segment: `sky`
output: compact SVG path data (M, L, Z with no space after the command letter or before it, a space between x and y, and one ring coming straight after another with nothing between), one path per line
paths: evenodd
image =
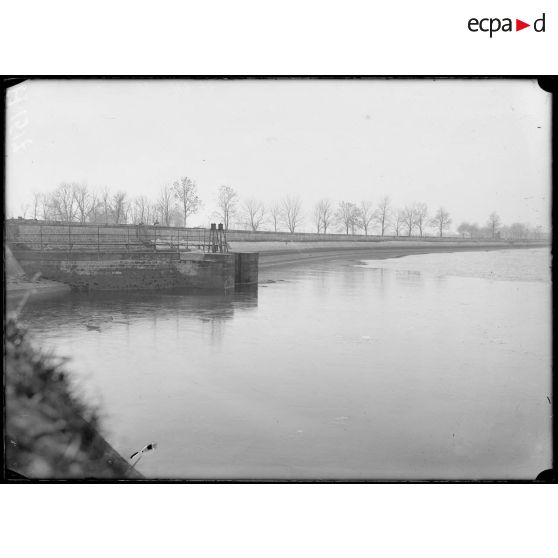
M31 80L7 92L6 185L7 217L21 215L33 192L48 192L64 181L87 183L90 187L126 191L130 196L143 195L156 198L161 187L185 175L196 181L203 206L199 214L190 219L191 227L208 223L214 210L219 185L230 185L237 191L241 200L254 196L268 204L287 195L300 196L306 217L301 230L314 231L311 214L318 199L376 202L388 195L396 208L419 201L427 204L432 215L441 205L451 213L453 230L463 221L485 224L490 213L496 210L504 223L523 222L550 228L551 154L551 97L531 80L294 80Z

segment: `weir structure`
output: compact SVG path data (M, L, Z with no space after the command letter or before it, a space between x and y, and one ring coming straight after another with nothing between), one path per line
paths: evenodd
M141 225L106 225L12 220L6 223L6 242L18 263L29 277L38 273L44 278L65 283L77 290L168 289L187 289L229 291L241 286L258 285L258 253L231 253L222 224L212 224L210 229L194 229Z

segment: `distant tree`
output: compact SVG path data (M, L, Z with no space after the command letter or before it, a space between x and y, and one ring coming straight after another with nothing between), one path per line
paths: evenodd
M390 199L386 195L379 203L376 210L375 215L376 220L380 226L380 230L381 236L384 236L385 232L389 223L390 218L391 214L391 210Z
M405 210L396 210L394 216L394 223L393 223L395 235L398 237L400 236L401 230L405 223Z
M42 194L40 198L41 216L42 220L48 220L52 218L52 209L50 203L50 197L46 194Z
M414 214L415 224L419 232L419 236L422 237L425 229L428 222L428 209L426 204L422 203L417 203L414 207Z
M187 227L187 220L189 216L198 212L201 205L201 202L197 192L197 187L194 181L187 177L183 177L173 183L172 189L175 197L178 201L181 207L183 216L183 226Z
M137 196L133 201L133 222L136 224L149 224L149 199L145 196Z
M457 228L457 232L463 236L461 237L465 237L467 235L471 235L471 227L470 223L466 222L462 222Z
M492 235L492 229L489 225L485 225L485 226L481 228L477 228L476 235L478 237L483 238L498 238L500 234L500 229L497 230L494 237Z
M218 212L217 211L218 217L222 220L225 230L229 230L233 219L236 214L237 208L238 196L235 190L231 186L223 185L219 188L217 200Z
M327 230L330 225L333 215L333 211L330 199L325 199L325 198L318 201L315 207L314 212L314 222L316 227L319 234L322 230L324 234L327 234Z
M414 228L416 224L416 204L405 207L403 211L403 220L404 224L407 228L407 236L411 236Z
M32 216L33 219L38 219L39 215L39 211L41 206L42 198L44 197L43 194L37 192L33 192L32 195L32 202L31 206Z
M344 228L347 236L351 230L354 235L355 228L358 224L359 215L359 211L356 205L351 202L342 201L338 204L338 208L335 215L337 222Z
M96 201L96 199L89 190L88 186L85 184L72 183L73 194L76 206L76 210L77 218L80 223L85 223L89 218L91 212Z
M177 204L173 204L170 210L169 217L169 226L178 227L183 226L183 215L182 210Z
M448 229L452 221L449 213L444 208L440 207L431 221L432 226L436 228L439 233L439 236L442 237L443 235L443 231Z
M253 198L245 200L242 207L243 217L245 224L253 231L257 231L263 223L265 218L265 207L262 202Z
M330 226L334 216L333 213L333 209L330 199L325 198L320 200L319 204L321 213L322 225L323 234L327 234L327 231Z
M469 233L472 239L473 238L477 238L481 236L482 235L481 230L478 224L474 223L469 226Z
M314 207L313 214L313 221L316 228L316 232L318 235L321 231L322 225L321 213L319 205L319 201Z
M364 231L365 235L368 235L369 226L375 218L375 211L374 213L372 202L366 201L361 201L360 205L358 208L358 213L357 218L358 226Z
M281 201L282 211L282 217L285 224L289 231L289 232L294 233L302 221L301 208L301 199L297 196L287 196Z
M119 191L114 194L112 198L113 214L115 223L117 224L126 223L127 207L127 193L123 191Z
M153 224L160 223L162 220L160 213L159 204L155 203L150 203L148 206L147 211L146 224Z
M489 217L487 224L488 229L490 230L491 236L493 239L496 238L496 234L498 230L501 225L501 222L500 218L496 212L492 212Z
M102 219L106 225L109 223L112 217L112 210L111 195L110 191L108 187L104 187L101 193L100 198L100 202L102 213Z
M74 220L75 214L75 200L71 183L64 182L59 185L50 196L52 209L56 219L63 221L70 222Z
M89 214L88 221L92 223L98 223L99 214L101 213L101 205L99 195L95 190L90 193L90 209Z
M510 238L515 239L524 239L528 237L529 229L528 225L517 222L513 222L509 227L509 234Z
M172 189L166 185L160 188L159 197L157 201L157 210L159 218L158 220L160 225L166 226L170 226L171 217L171 213L173 208L174 202L173 204L174 197Z
M29 203L22 203L20 206L20 210L21 212L20 217L24 218L22 219L27 219L27 215L31 207Z
M272 202L269 208L269 212L270 218L274 231L277 232L282 213L282 209L280 203L276 202Z

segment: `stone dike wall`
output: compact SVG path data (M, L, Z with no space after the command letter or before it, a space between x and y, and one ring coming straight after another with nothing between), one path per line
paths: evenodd
M44 278L69 284L73 289L82 290L171 289L175 288L224 290L234 289L235 281L235 254L177 253L148 253L138 254L116 253L112 254L52 252L43 252L28 250L14 250L14 255L25 272L30 276L39 272Z
M112 246L147 247L155 248L158 244L178 245L193 244L209 241L209 229L199 228L168 227L149 225L117 225L68 223L45 221L23 220L12 219L6 222L6 231L7 239L13 242L24 244L33 249L53 249L61 245L71 245L77 249L101 244L105 251ZM232 243L257 242L285 243L296 242L353 242L382 243L387 241L410 242L443 243L450 241L458 243L485 243L491 239L473 239L454 236L427 236L423 237L389 236L335 233L322 234L301 232L228 230L226 234L227 242ZM494 242L507 242L497 240Z

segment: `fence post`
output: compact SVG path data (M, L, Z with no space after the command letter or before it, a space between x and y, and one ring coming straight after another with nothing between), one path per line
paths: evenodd
M128 225L127 226L127 252L129 252L130 240L130 229Z
M68 250L70 253L72 248L71 243L71 225L69 222L68 229Z
M97 243L98 249L98 256L100 253L100 225L98 225Z
M42 234L42 225L40 225L40 247L41 253L43 249Z

